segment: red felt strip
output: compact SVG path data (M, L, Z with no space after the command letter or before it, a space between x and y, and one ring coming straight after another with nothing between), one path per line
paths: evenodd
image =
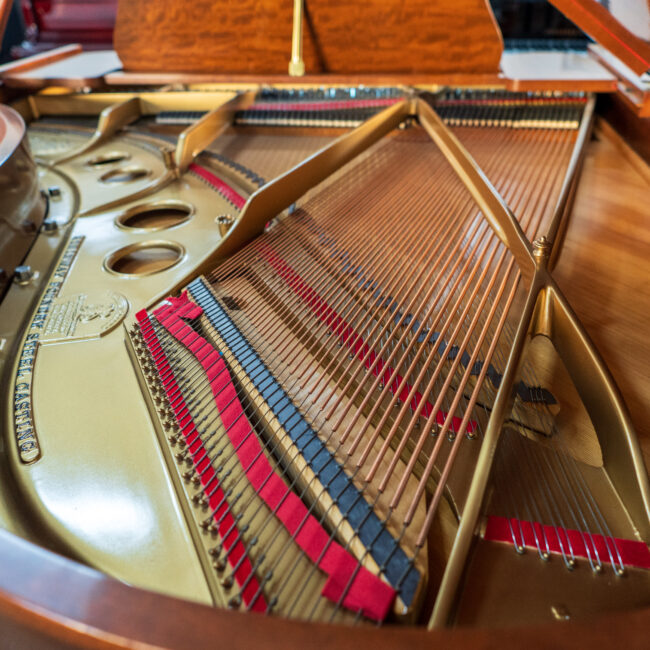
M398 400L404 403L413 388L400 374L395 374L395 369L385 364L355 330L286 262L268 245L262 244L257 248L260 252L294 292L301 298L320 320L337 333L340 341L353 351L353 352L368 370L375 364L372 370L374 376L382 376L382 381L386 384L391 381L389 388L392 394L399 390ZM411 401L411 408L415 410L423 399L422 392L416 391ZM454 415L450 429L458 433L463 419ZM427 400L420 414L424 417L429 417L434 406ZM436 414L437 425L443 426L448 414L440 409ZM467 425L467 432L472 433L478 424L471 419Z
M570 555L570 548L575 556L588 559L590 554L593 562L596 558L596 551L602 563L611 563L610 554L617 565L621 561L626 566L650 569L650 551L645 543L639 541L608 537L598 534L583 533L577 530L559 528L521 520L502 517L488 516L484 539L514 544L513 530L517 544L532 548L537 548L536 535L542 549L546 551L545 536L551 553L562 554L562 546L566 555Z
M537 97L522 99L524 98L511 97L513 98L477 99L444 99L438 103L443 106L456 105L524 105L528 106L532 105L549 104L555 105L558 104L584 104L588 101L586 97L570 97L566 98L558 97Z
M189 169L215 188L221 195L229 201L237 208L241 210L246 203L246 199L233 188L209 170L195 163L191 163Z
M219 485L215 471L208 459L206 451L193 421L187 414L186 404L146 312L143 310L136 315L146 344L154 359L159 375L166 378L163 383L165 391L170 398L170 403L181 428L181 432L188 445L194 466L200 477L202 486L206 488L211 485L210 489L204 491L209 497L209 506L214 513L213 518L216 523L230 565L234 570L234 578L239 587L244 587L241 593L242 602L253 611L263 612L267 611L267 604L257 579L253 573L252 564L246 556L246 550L238 531L235 519L230 511L223 491Z
M321 595L353 611L360 611L368 618L378 621L385 619L395 597L395 591L387 584L360 565L357 560L331 538L303 503L286 485L270 464L243 410L225 362L209 343L181 319L198 317L202 312L201 308L190 301L186 293L179 298L169 298L170 303L154 311L155 318L198 358L207 373L214 398L224 427L245 473L252 486L310 559L329 576Z

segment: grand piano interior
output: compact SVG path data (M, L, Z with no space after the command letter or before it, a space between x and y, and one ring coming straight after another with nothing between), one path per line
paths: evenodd
M650 617L650 350L648 344L650 305L650 86L650 14L647 4L565 0L551 3L472 0L248 3L119 0L113 52L67 46L0 67L0 393L4 404L0 446L0 647L128 646L203 647L229 639L233 646L461 645L642 644Z

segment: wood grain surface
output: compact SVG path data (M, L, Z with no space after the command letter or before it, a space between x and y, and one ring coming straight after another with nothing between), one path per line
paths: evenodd
M178 600L131 587L34 546L0 530L0 553L4 567L0 574L0 649L50 650L64 648L167 648L191 650L226 647L230 650L272 649L283 650L298 648L320 650L403 649L428 650L432 648L490 650L532 650L588 648L592 650L608 650L624 641L626 650L646 650L650 609L634 611L579 624L567 622L526 628L442 630L431 632L421 628L383 627L346 627L290 621L258 615L236 613Z
M550 0L562 13L596 41L604 46L638 74L646 72L650 67L650 44L630 31L606 8L596 0ZM646 20L647 12L642 9L639 2L639 20L641 25ZM634 10L634 2L629 1L627 11Z
M650 464L650 169L605 122L601 122L588 146L584 166L563 248L554 274L560 286L599 350L622 392L641 442L647 466Z
M0 78L4 78L15 74L24 73L31 70L52 64L59 61L78 55L82 52L82 47L78 44L70 44L28 57L0 65Z
M306 5L304 32L304 56L307 73L326 72L344 74L367 73L448 73L452 72L497 73L502 49L501 37L486 0L362 0L352 3L341 0L310 0ZM236 3L219 0L158 0L154 3L135 0L120 0L114 36L115 47L127 71L213 73L286 74L291 52L292 3L273 0L242 0Z

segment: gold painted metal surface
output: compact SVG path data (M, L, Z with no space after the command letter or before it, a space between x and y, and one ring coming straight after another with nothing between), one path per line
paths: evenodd
M303 0L294 0L292 35L291 57L288 68L289 75L294 76L302 76L305 72L305 65L302 56L302 34L303 12Z
M89 141L81 148L53 161L59 163L64 162L72 158L86 153L90 151L100 144L109 139L125 126L134 121L141 115L140 100L136 96L121 103L109 106L100 113L97 129Z
M179 136L174 158L175 165L181 174L186 172L190 164L198 154L206 148L227 126L233 122L234 113L245 109L254 101L255 93L251 91L238 94L232 99L226 102L221 106L211 111L193 125L189 127Z
M590 415L602 449L604 466L617 489L621 495L641 537L646 540L650 532L650 487L647 473L637 438L620 394L589 337L552 278L547 276L544 289L538 298L539 304L532 326L533 332L547 336L559 352Z
M650 525L650 487L639 445L617 389L585 332L547 271L547 263L553 249L544 236L532 252L511 213L502 209L503 203L493 190L497 208L480 203L486 215L495 218L497 232L501 232L516 256L518 247L512 243L522 241L535 263L535 272L488 425L470 489L470 495L430 622L429 627L444 626L449 620L455 597L478 520L504 420L511 408L513 396L512 386L520 370L524 352L532 333L546 335L552 340L572 377L595 426L603 449L605 466L631 511L632 517L643 539L647 539ZM593 98L583 118L578 147L571 163L571 179L580 158L580 153L591 124L593 109ZM565 203L568 190L565 189L550 228L551 238L557 236L562 218L565 214ZM455 169L464 180L463 172L458 169L455 155L450 152ZM518 258L521 265L525 264L525 257L521 251ZM515 237L504 234L513 228ZM476 182L470 177L467 181L470 187ZM438 119L442 131L447 130Z
M647 605L647 575L644 569L628 569L625 577L600 580L601 576L584 575L585 571L592 571L586 567L579 567L573 571L568 571L562 562L541 562L536 553L515 554L507 545L480 539L476 544L463 587L464 597L456 616L456 624L461 626L472 625L487 627L512 628L512 616L517 615L522 625L533 624L537 621L558 619L553 609L563 611L564 615L561 620L595 619L603 609L619 612L636 609ZM585 589L589 590L590 598L583 597ZM525 574L529 579L524 582L519 578ZM581 571L583 576L577 578L575 573Z
M548 263L548 268L552 270L560 253L569 218L571 206L576 189L587 142L591 133L596 100L595 96L591 96L588 101L578 134L578 140L562 190L560 197L554 211L555 219L549 226L546 236L553 246Z
M152 92L142 92L88 93L90 94L78 93L43 92L18 101L14 106L27 122L49 115L99 115L104 109L137 98L140 104L141 115L156 115L162 111L177 110L211 111L217 109L234 98L236 93L226 90L212 90L208 92L188 90L190 91L171 91L162 93ZM250 86L244 86L243 91L251 90Z
M489 420L474 473L470 485L468 499L459 528L443 578L429 623L429 628L444 626L448 623L467 557L475 532L499 438L502 431L503 423L511 408L512 400L512 388L518 372L526 342L529 321L535 308L534 288L533 284L527 298L509 355L501 384Z

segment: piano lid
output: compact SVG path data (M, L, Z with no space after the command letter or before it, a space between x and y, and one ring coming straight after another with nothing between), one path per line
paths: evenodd
M388 74L497 73L503 47L500 33L487 0L360 0L352 3L342 0L309 0L305 5L303 25L303 51L306 73L358 74L377 73ZM245 0L235 3L218 0L158 0L154 2L120 0L114 35L114 45L126 71L285 75L291 52L293 2L273 0Z
M650 5L644 0L551 0L549 1L593 39L606 48L636 73L640 75L650 70Z

